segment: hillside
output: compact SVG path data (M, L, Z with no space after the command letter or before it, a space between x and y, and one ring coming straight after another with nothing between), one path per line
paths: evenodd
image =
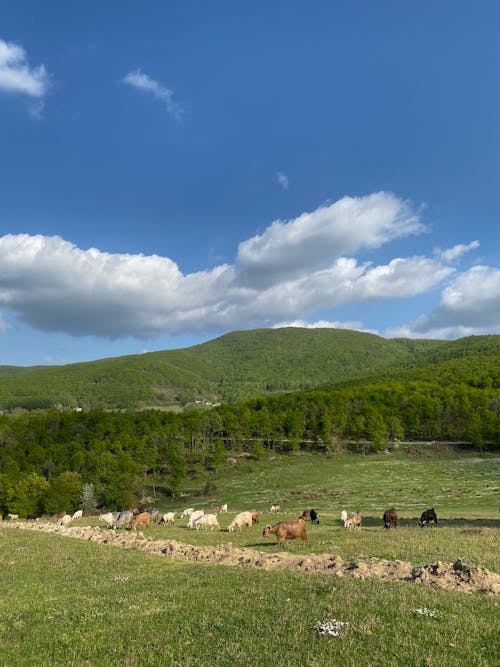
M7 366L0 367L0 409L9 410L17 408L34 409L54 406L115 409L143 409L148 407L179 408L191 402L230 402L256 396L391 378L427 379L437 372L453 376L457 373L476 376L481 369L488 382L499 375L497 359L500 351L500 335L465 338L457 341L386 339L371 334L345 330L284 328L233 332L203 344L183 349L126 356L70 365L22 368Z

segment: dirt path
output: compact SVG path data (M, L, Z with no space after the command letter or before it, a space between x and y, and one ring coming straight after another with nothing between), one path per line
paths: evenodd
M358 579L376 578L392 581L408 581L439 588L451 589L466 592L477 592L491 594L500 594L500 575L483 568L473 568L458 560L454 563L440 562L416 567L406 561L390 561L376 558L356 561L346 561L339 556L326 554L294 555L287 552L268 554L245 548L236 548L229 544L213 546L194 546L174 540L157 540L145 537L141 532L117 531L95 527L65 527L43 522L2 522L0 526L28 530L46 532L79 539L126 548L132 548L178 560L269 570L290 569L307 573L328 574L339 577Z

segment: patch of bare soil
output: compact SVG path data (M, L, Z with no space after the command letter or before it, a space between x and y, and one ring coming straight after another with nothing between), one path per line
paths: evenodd
M0 524L18 529L40 531L126 548L132 548L178 560L269 570L288 569L315 574L329 574L339 577L358 579L377 578L390 581L406 581L439 588L490 594L500 594L500 575L483 568L470 567L459 559L453 563L441 562L419 566L415 566L405 561L390 561L376 558L352 561L346 561L339 556L327 554L295 555L286 552L267 554L249 548L235 548L229 543L212 546L194 546L174 540L156 540L146 537L140 532L136 533L125 530L116 531L98 527L65 527L43 522L17 522L11 521Z

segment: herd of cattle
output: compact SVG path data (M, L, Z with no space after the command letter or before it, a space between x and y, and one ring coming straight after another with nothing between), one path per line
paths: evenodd
M140 528L146 528L152 523L174 525L177 512L168 512L160 515L159 509L134 508L134 509L118 512L107 512L100 515L98 519L112 529L127 527L134 531ZM264 537L275 535L277 544L284 544L286 540L300 538L307 545L306 521L310 519L312 526L321 524L317 513L313 508L304 510L299 518L280 521L274 525L266 525L262 533ZM229 512L227 504L214 504L211 512L206 513L203 509L186 508L179 515L180 519L187 520L187 529L221 530L217 515ZM259 512L254 509L237 513L229 525L228 532L240 531L244 528L249 528L259 521ZM358 512L348 513L343 509L339 518L345 529L362 528L362 515ZM66 527L74 520L82 517L82 511L78 510L72 515L63 512L47 517ZM421 528L432 525L438 526L436 511L432 508L422 512L419 524ZM383 523L386 529L398 527L398 517L396 508L392 507L384 512ZM270 513L280 513L281 507L277 504L273 504L270 509ZM19 519L18 515L10 514L6 517L11 520ZM28 520L37 520L36 515L27 515Z

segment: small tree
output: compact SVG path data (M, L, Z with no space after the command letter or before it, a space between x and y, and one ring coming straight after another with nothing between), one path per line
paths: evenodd
M84 515L90 515L94 513L97 507L97 500L95 495L95 491L94 484L90 483L84 483L82 487L82 491L80 505Z
M63 510L70 513L76 510L79 506L82 490L82 486L79 474L75 472L66 471L51 480L50 486L44 498L44 503L45 511L49 513L55 513Z

